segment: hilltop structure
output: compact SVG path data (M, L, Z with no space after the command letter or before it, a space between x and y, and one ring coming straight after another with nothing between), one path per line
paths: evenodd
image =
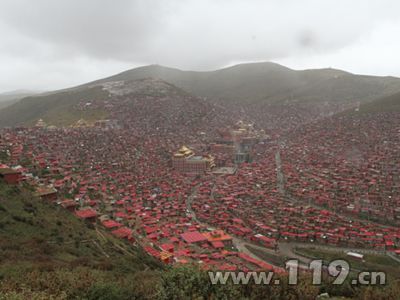
M91 126L91 124L87 121L83 119L79 119L76 123L71 126L71 127L76 128L92 127Z
M35 125L35 127L40 128L44 128L48 125L43 121L44 120L40 118Z

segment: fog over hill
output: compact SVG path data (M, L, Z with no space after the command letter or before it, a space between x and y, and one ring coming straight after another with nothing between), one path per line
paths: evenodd
M38 94L40 93L39 91L21 90L17 90L13 91L7 92L0 94L0 109L11 105L15 103L21 99L29 96Z
M207 98L208 102L222 106L230 112L245 111L248 118L261 118L257 114L272 114L266 127L276 127L281 120L275 120L273 116L287 109L291 110L304 109L312 113L309 118L321 117L325 115L335 113L353 106L393 94L400 91L400 79L392 77L384 77L357 75L335 69L293 70L275 63L266 62L260 63L242 64L218 70L206 72L187 71L155 65L146 66L126 71L116 75L72 88L29 97L15 104L0 110L0 126L13 126L19 124L31 124L40 118L57 125L70 125L83 117L93 120L107 118L107 113L103 110L92 111L88 116L73 108L81 101L92 101L118 97L123 98L136 92L124 87L124 83L148 78L159 79L175 86L195 97ZM114 86L112 94L106 86ZM308 120L298 120L299 124ZM151 86L146 85L147 89L152 90Z
M231 67L207 72L187 71L155 65L137 68L97 81L102 82L121 80L130 80L150 77L162 79L198 96L210 97L217 100L245 102L263 101L272 102L288 100L321 102L320 101L336 102L357 101L366 101L378 98L384 95L388 95L400 90L400 79L392 77L386 77L355 75L341 70L331 69L293 70L275 63L265 62L261 63L240 64Z

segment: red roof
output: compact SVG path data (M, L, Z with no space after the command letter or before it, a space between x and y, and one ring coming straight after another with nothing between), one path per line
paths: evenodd
M147 235L148 235L157 231L158 231L159 228L157 227L152 227L144 226L144 229Z
M243 259L253 264L262 268L263 269L269 270L273 270L273 266L266 263L257 259L255 259L244 253L240 252L239 252L238 256Z
M165 243L161 245L160 248L165 251L169 252L174 250L174 246L173 244Z
M112 228L114 228L123 226L122 224L113 220L107 220L102 222L103 226L109 229Z
M204 235L197 231L189 231L191 232L186 232L182 234L181 233L181 237L185 242L190 243L194 243L198 242L207 241L206 237Z
M255 237L264 242L269 243L275 243L276 241L275 239L266 237L267 236L259 235L258 236L256 235Z
M122 212L117 212L113 215L117 218L127 218L128 216L126 213Z
M61 202L61 206L65 208L73 207L77 206L77 204L74 200L70 199L66 199Z
M237 266L228 264L223 264L219 266L219 269L223 271L235 271L237 270Z
M86 209L84 210L80 210L75 212L76 215L80 218L84 219L93 218L97 216L97 212L95 210L91 209Z
M112 234L113 234L118 237L121 238L126 238L131 236L132 232L132 230L126 227L122 227L120 228L113 231L112 230Z
M224 244L220 241L212 241L211 243L213 247L217 249L220 248L224 248Z
M154 257L159 257L160 253L160 252L153 248L149 246L145 246L147 247L144 247L144 249L146 252Z

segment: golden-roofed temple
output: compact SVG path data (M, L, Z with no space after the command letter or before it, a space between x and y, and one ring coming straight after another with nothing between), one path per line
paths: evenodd
M207 160L209 162L209 166L210 168L214 168L216 166L215 164L214 157L211 155L209 154L203 157L203 159Z
M214 159L211 155L203 156L196 156L194 152L186 146L182 146L177 152L173 154L172 161L172 166L177 170L181 172L190 173L199 173L204 172L214 167L215 167Z
M177 158L181 157L181 158L185 157L189 157L194 155L193 151L187 147L186 146L182 146L174 155L174 157L178 157Z

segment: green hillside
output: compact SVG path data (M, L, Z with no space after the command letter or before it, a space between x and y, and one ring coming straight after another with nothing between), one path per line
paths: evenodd
M147 78L160 79L196 96L208 97L211 102L221 103L228 109L235 110L237 104L241 105L252 104L255 111L266 111L268 105L304 104L329 109L325 104L347 104L364 103L400 92L400 79L391 77L380 77L356 75L339 70L327 69L296 71L274 63L262 63L244 64L209 72L183 71L176 69L153 65L138 68L74 88L28 97L0 110L0 127L20 125L33 125L40 118L50 125L70 125L83 118L89 122L109 117L104 109L77 110L76 105L83 102L109 99L110 93L99 84L122 82L128 83ZM128 97L124 93L123 100Z
M400 93L395 93L395 94L377 99L366 103L362 103L356 108L350 109L342 112L338 115L343 116L348 116L363 117L367 115L372 116L377 116L388 113L392 114L396 113L400 113Z
M37 94L40 92L31 91L27 91L21 90L19 91L17 91L5 93L0 94L0 109L11 105L19 101L20 99Z
M179 107L179 101L175 102L171 99L180 100L192 97L188 93L177 87L171 84L161 80L148 79L124 81L121 85L105 84L93 84L72 89L53 92L31 97L25 98L12 105L0 110L0 127L23 125L31 126L36 124L40 118L48 125L63 126L68 126L75 125L79 120L83 119L86 123L91 124L98 120L107 119L118 107L123 106L117 113L121 114L121 111L125 111L135 103L135 99L145 99L149 97L157 99L170 99L172 104L169 108L173 110L175 104ZM112 108L107 109L107 104L110 104ZM160 114L166 113L163 111L156 112ZM150 112L153 108L149 106L148 109ZM113 102L112 106L109 102Z
M373 101L369 103L362 104L360 107L360 112L400 112L400 93L396 93L396 94Z
M109 81L130 80L151 77L162 79L186 90L196 95L233 102L272 102L290 100L324 102L335 102L358 101L364 102L400 91L400 79L391 77L384 77L355 75L344 71L333 69L321 69L298 71L290 69L275 63L265 62L257 63L242 64L214 71L202 72L186 71L155 65L147 66L134 69L97 81L96 83Z
M14 293L24 297L20 299L32 299L37 296L41 299L49 299L51 294L56 299L61 299L65 296L70 299L98 293L98 291L106 287L112 291L117 290L134 295L139 295L150 291L145 291L147 278L154 286L156 273L152 271L160 268L159 264L142 252L139 248L135 248L120 240L115 238L100 228L86 224L64 209L44 202L32 196L30 189L4 185L0 182L0 299L10 299Z
M0 182L0 300L21 300L78 299L101 300L156 299L200 299L313 299L322 292L327 292L331 295L350 299L393 299L399 294L400 282L392 280L385 288L373 287L362 288L351 286L348 282L340 286L331 285L328 281L320 286L313 286L308 275L301 276L297 286L289 286L286 275L274 275L281 280L281 285L235 285L231 280L225 285L212 285L207 273L193 266L162 266L137 248L111 236L97 225L91 225L80 220L65 210L35 198L28 187L7 186Z
M70 125L81 119L89 121L105 118L107 114L101 110L80 111L73 106L81 102L89 102L95 100L108 99L108 93L99 86L89 88L64 91L28 97L23 99L12 105L0 110L0 127L20 125L21 124L34 125L40 117L47 123L53 125Z

